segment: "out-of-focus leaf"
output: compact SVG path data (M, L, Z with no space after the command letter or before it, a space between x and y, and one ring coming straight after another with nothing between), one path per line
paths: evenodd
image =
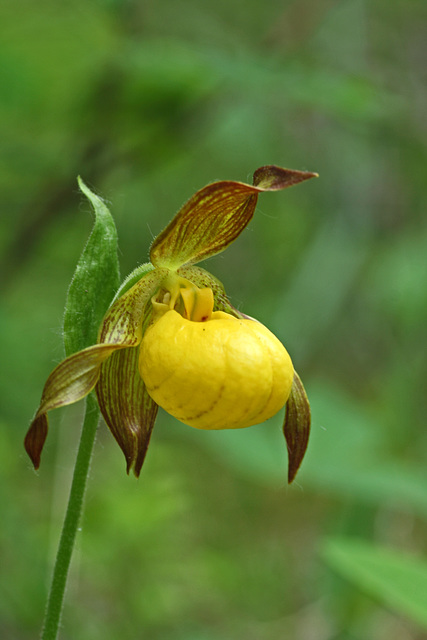
M427 630L427 560L379 547L356 540L327 540L322 549L322 556L330 566L365 592L380 600L387 606L408 617Z
M382 314L387 313L405 329L411 331L420 329L424 330L427 320L427 262L424 254L427 241L427 229L416 228L405 236L400 235L387 243L384 247L377 251L370 279L370 284L372 288L372 301Z
M292 357L299 367L304 359L314 350L322 339L325 332L333 326L346 303L350 292L365 263L369 248L368 244L341 226L325 222L319 228L311 244L307 247L298 267L294 270L290 285L278 297L275 314L271 319L270 325L274 333L279 335L286 331L286 343L292 346Z
M355 398L329 386L312 384L308 390L313 417L313 426L305 461L300 477L305 486L309 485L318 491L325 491L340 496L351 496L360 502L377 505L386 502L390 506L411 508L424 517L427 517L427 494L425 490L427 475L424 469L418 468L414 465L410 467L388 451L383 441L384 435L372 414Z
M64 318L64 343L67 356L95 343L100 325L104 315L119 285L119 270L117 240L117 233L114 221L108 209L102 200L88 189L79 177L79 187L92 204L95 214L95 223L91 234L78 262L68 293Z
M370 412L355 399L337 389L311 382L308 386L307 393L310 400L312 423L309 445L296 484L307 490L353 499L362 504L380 505L386 502L391 507L410 509L423 517L427 517L427 475L424 469L406 465L390 453L385 452L381 432ZM278 414L263 425L257 425L244 430L233 430L209 433L200 443L215 452L221 461L253 481L268 485L282 485L286 452L279 424L282 417ZM186 430L182 433L189 438L196 437L192 430Z

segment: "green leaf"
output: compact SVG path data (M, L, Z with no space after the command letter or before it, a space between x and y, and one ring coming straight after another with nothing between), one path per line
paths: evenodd
M393 508L400 509L408 506L424 519L427 515L427 493L425 489L427 478L425 467L403 460L402 456L392 450L387 441L387 432L381 432L375 412L363 405L358 397L353 397L335 387L311 380L309 394L314 426L311 431L310 442L302 471L305 486L317 492L330 494L345 500L355 500L362 504L379 505L386 503Z
M380 600L387 606L408 617L427 630L427 560L418 557L379 547L356 540L327 540L322 551L322 556L330 566L365 592Z
M68 291L63 326L65 351L67 356L96 342L99 327L106 311L109 306L120 283L117 240L117 233L114 221L108 209L102 200L88 189L79 176L78 181L81 190L92 204L95 214L95 223L86 245L80 257Z
M152 265L176 269L183 265L195 263L213 256L221 252L236 239L252 218L256 205L259 193L266 191L278 191L318 175L313 173L296 171L269 165L256 170L253 177L253 185L231 181L214 182L195 193L177 214L165 229L157 237L151 246L150 257Z

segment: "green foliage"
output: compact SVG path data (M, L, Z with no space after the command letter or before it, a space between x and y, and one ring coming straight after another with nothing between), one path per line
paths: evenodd
M66 357L95 343L102 320L120 284L120 278L118 258L117 233L114 221L108 209L102 200L90 191L79 177L79 187L92 204L95 214L95 221L93 229L77 264L76 270L69 288L66 302L64 318L64 341Z
M427 629L427 564L425 560L396 551L378 547L358 541L345 540L329 540L325 543L322 554L326 561L337 571L356 585L371 595L381 600L388 606L401 612L418 623L422 628Z

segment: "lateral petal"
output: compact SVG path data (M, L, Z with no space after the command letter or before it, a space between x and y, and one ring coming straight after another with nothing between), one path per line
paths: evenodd
M99 380L96 389L99 407L108 426L125 455L128 473L133 468L135 475L139 476L148 446L157 413L158 408L147 392L138 370L138 363L139 349L134 347L115 352L102 366Z
M31 460L35 469L38 469L40 465L40 457L48 432L48 423L47 414L43 413L33 420L26 434L24 442L25 449Z
M304 457L308 442L310 431L311 415L309 402L303 385L297 373L295 371L293 381L291 392L286 407L286 411L283 429L287 445L289 462L288 465L288 484L292 483Z
M164 277L166 271L159 269L148 273L111 306L105 316L101 327L99 343L69 356L54 369L46 381L38 411L28 430L24 443L26 450L36 469L39 467L41 454L48 431L47 411L76 402L85 397L97 384L100 374L100 367L115 351L119 351L127 347L137 346L142 338L142 322L146 305Z
M47 434L48 428L47 412L52 409L71 404L85 397L95 386L98 381L100 366L116 349L120 349L121 345L104 345L100 344L89 347L68 357L56 367L48 377L43 391L40 405L27 433L24 443L26 450L36 469L39 467L41 454Z

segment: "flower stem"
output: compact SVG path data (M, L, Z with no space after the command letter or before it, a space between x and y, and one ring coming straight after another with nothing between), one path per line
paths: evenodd
M46 611L42 633L41 640L55 640L57 637L63 605L65 589L76 536L80 520L90 464L100 412L94 395L90 394L86 401L86 409L69 498L68 504L56 558Z

